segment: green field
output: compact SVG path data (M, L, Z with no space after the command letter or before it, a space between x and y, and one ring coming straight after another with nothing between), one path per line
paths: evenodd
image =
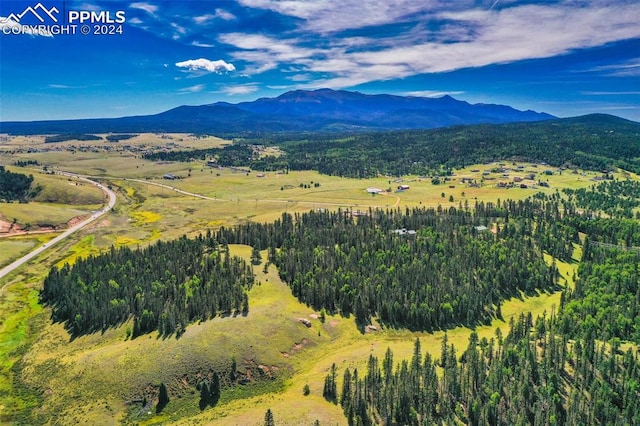
M428 333L382 328L361 335L353 319L330 315L322 324L313 310L297 301L280 280L274 265L264 274L262 264L254 268L257 284L250 290L251 309L246 317L220 318L190 325L181 337L160 338L156 333L128 339L129 324L72 340L61 324L51 324L49 308L38 305L37 292L50 266L74 262L77 258L99 253L112 245L141 246L157 240L174 238L247 221L271 221L285 212L301 212L313 209L336 209L403 208L413 206L455 206L499 199L522 199L540 191L550 194L561 188L582 188L590 186L596 173L554 172L553 176L542 175L544 167L527 164L508 176L489 172L496 164L476 165L455 172L450 181L435 185L428 179L415 176L398 181L385 177L362 180L321 175L315 172L266 173L262 176L208 168L199 162L159 164L143 160L132 150L85 152L69 148L80 143L65 142L66 150L13 154L12 159L35 159L56 169L109 177L108 182L118 192L118 204L112 212L0 283L0 422L67 424L114 424L120 422L142 424L261 424L266 410L270 407L278 425L321 424L347 424L341 408L324 400L322 392L324 378L333 362L344 367L365 367L369 353L382 357L389 346L397 359L411 356L415 337L421 338L423 350L438 356L444 332ZM78 193L83 205L39 203L0 205L0 213L8 221L59 224L97 208L103 194L88 185L76 187L65 178L46 176L36 178L50 187L52 196ZM200 412L197 393L188 378L208 369L226 368L235 356L239 369L253 377L253 384L224 390L218 406ZM559 293L509 300L501 307L504 319L476 329L480 336L492 337L499 326L505 334L510 318L523 312L550 313L559 303ZM0 265L10 262L49 237L0 238ZM171 400L161 415L149 414L137 404L126 404L147 394L151 399L160 382L168 384ZM499 188L496 183L533 173L550 187L525 188ZM470 331L467 327L448 330L449 341L459 347L466 345ZM561 274L571 286L576 263L558 262ZM209 201L154 185L159 183L213 198ZM140 136L139 145L159 143L167 139ZM250 247L232 246L233 253L249 258ZM484 186L470 187L461 178L484 179ZM392 190L387 194L370 195L365 190L371 187ZM170 181L161 179L164 173L174 173L184 178ZM197 148L218 140L191 140ZM298 319L307 318L313 325L307 329ZM407 191L394 192L399 185L410 185ZM311 395L303 396L302 388L308 383ZM15 141L28 146L29 137ZM149 182L130 181L125 178L138 178Z

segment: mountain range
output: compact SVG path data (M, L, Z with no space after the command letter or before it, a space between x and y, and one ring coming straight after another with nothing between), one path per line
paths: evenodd
M403 129L424 129L462 125L488 123L532 122L556 118L550 114L517 110L509 106L492 104L472 104L446 96L438 98L408 97L384 94L371 95L348 91L325 89L311 91L299 90L287 92L275 98L261 98L254 101L234 104L223 102L198 106L181 106L155 115L108 118L19 122L0 122L0 133L19 134L159 132L181 132L223 134L250 132L330 131L361 131Z

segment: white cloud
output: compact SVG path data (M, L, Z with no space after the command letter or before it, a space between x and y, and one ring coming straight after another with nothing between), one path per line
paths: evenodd
M213 61L202 58L197 59L189 60L175 63L175 65L180 68L185 68L191 71L205 71L213 73L231 72L236 70L233 64L225 62L224 60L217 60Z
M222 19L228 21L236 19L236 16L229 12L223 9L219 8L215 10L215 14L206 14L194 17L193 20L196 24L204 24L217 18Z
M88 3L83 3L75 8L75 10L83 10L94 11L98 12L102 9L100 7L94 4Z
M140 2L134 2L136 3L132 3L129 7L133 9L137 9L142 10L150 14L150 15L154 15L156 11L157 13L158 7L156 6L148 3Z
M487 1L481 10L471 1L455 2L455 6L444 10L444 1L421 1L398 0L365 2L352 0L337 2L253 0L240 0L247 6L268 9L304 20L294 38L278 39L258 34L233 33L220 35L219 41L239 48L231 55L236 59L247 63L246 73L253 74L283 66L296 69L300 75L315 73L322 78L311 84L315 87L348 87L369 82L401 78L419 74L448 72L461 69L557 56L579 49L591 48L613 42L640 37L640 26L636 23L640 12L640 3L602 0L588 4L573 0L562 1L555 4L523 4ZM308 31L325 32L411 20L414 28L387 36L371 37L327 37L324 47L307 47L312 35ZM640 64L636 61L613 68L597 70L616 76L634 76L640 74ZM413 12L422 13L421 18L410 17ZM356 7L362 8L362 14L354 12Z
M603 73L608 76L625 77L633 77L640 76L640 59L634 59L634 60L622 63L609 65L601 66L586 70L586 72L592 72Z
M230 96L237 95L243 95L251 93L256 92L259 88L257 84L244 84L246 85L230 86L222 88L222 92Z
M204 43L196 41L195 41L190 44L193 46L197 47L210 48L215 46L212 44Z
M579 92L583 95L604 96L621 96L630 95L635 96L640 95L640 91L587 91L586 91Z
M410 0L352 0L330 1L304 0L240 0L241 4L254 8L260 8L274 11L284 15L300 18L305 21L302 25L305 29L320 33L328 33L383 24L403 22L414 20L420 15L437 11L442 9L444 5L466 8L474 6L474 2L469 0L450 2L443 0L424 0L420 1Z
M228 44L243 50L236 51L232 54L233 58L252 64L245 67L245 73L249 75L259 74L278 67L279 64L286 63L303 63L309 58L321 52L317 49L313 49L297 46L297 40L280 40L262 35L258 34L234 33L222 34L218 39L223 43Z
M446 91L424 90L419 91L413 91L400 93L403 94L401 95L419 97L436 98L448 95L452 96L457 95L464 94L464 91Z
M229 12L223 9L218 8L215 12L215 16L218 18L229 21L232 20L236 19L236 16Z
M229 44L244 50L262 51L276 57L274 59L286 61L305 58L317 52L317 50L296 46L297 40L280 40L262 35L258 34L234 33L220 35L219 39L224 43Z
M289 0L285 1L271 0L240 0L239 2L244 5L249 7L267 9L286 15L301 18L309 18L327 8L330 6L327 2L312 0Z
M205 85L202 84L199 84L180 89L179 93L183 94L200 92L205 89Z
M206 15L197 16L193 18L193 21L197 24L202 24L214 19L215 17L215 15L211 14L204 14Z

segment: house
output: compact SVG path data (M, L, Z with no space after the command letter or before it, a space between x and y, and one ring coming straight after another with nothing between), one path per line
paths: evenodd
M403 229L396 229L392 231L393 233L397 235L402 235L413 236L417 233L416 232L415 230L408 230L405 228L401 228Z

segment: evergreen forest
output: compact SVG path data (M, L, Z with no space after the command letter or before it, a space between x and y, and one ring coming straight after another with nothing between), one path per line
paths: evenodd
M32 183L34 179L32 175L28 176L20 173L14 173L7 170L2 166L0 166L0 200L11 201L19 200L24 201L30 196Z
M388 349L382 361L370 354L365 372L344 368L340 392L334 382L338 367L334 367L325 380L329 391L324 397L341 405L349 425L421 425L444 424L493 425L631 425L640 423L639 389L640 377L640 361L632 349L622 351L618 341L602 342L592 333L571 340L560 331L557 317L540 317L534 321L530 316L521 315L517 320L511 321L509 333L504 337L498 328L494 337L479 339L475 332L471 333L467 347L463 351L449 344L445 334L439 358L434 359L430 354L422 355L420 341L416 339L412 359L394 363L394 353Z
M133 250L127 247L111 248L108 252L78 260L73 266L66 264L61 268L53 267L45 280L40 296L42 302L52 307L52 321L64 322L70 333L75 336L107 329L121 324L133 317L133 337L156 330L162 335L181 334L189 323L199 320L206 320L216 316L249 312L247 291L253 283L253 274L251 269L242 259L230 256L228 250L217 243L210 234L192 239L184 237L168 242L158 242L143 249Z
M639 173L640 124L605 115L592 115L583 117L528 123L462 126L425 130L411 130L339 135L333 134L275 134L237 140L233 145L221 148L186 151L164 151L145 154L145 158L156 161L184 161L214 159L221 166L251 167L256 170L315 170L324 174L350 177L365 178L388 174L398 176L410 174L423 175L446 174L453 168L461 168L468 165L503 160L543 162L553 166L565 166L593 170L606 170L618 167ZM283 156L257 156L252 149L253 144L277 146L284 152Z

